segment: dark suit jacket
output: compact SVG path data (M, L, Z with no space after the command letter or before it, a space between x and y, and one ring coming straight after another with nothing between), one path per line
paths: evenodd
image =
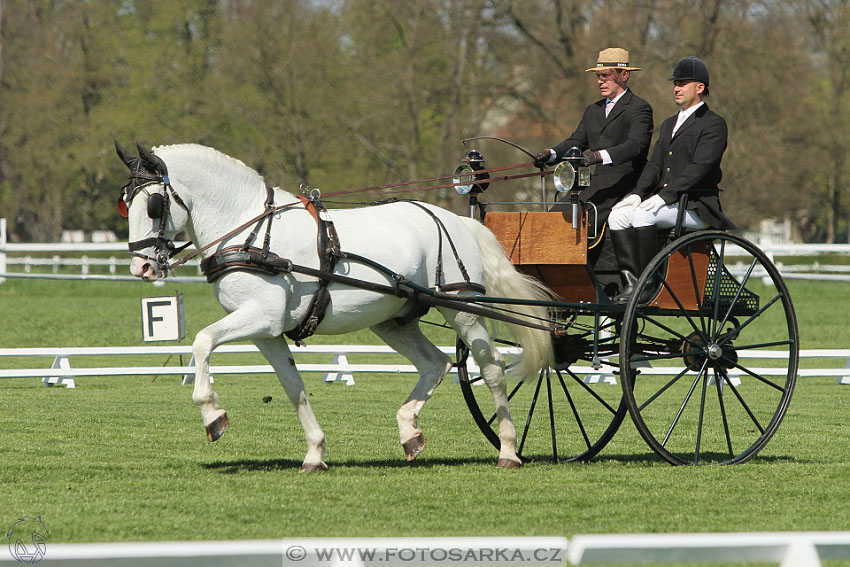
M597 165L591 179L591 185L580 194L581 200L593 202L597 207L599 225L606 219L613 204L631 192L645 165L651 142L653 127L653 113L649 103L627 90L611 111L608 117L605 116L605 98L588 106L576 130L566 139L552 148L556 153L559 161L571 147L575 146L582 150L607 150L612 160L610 165ZM555 205L552 210L558 210L564 205Z
M720 165L722 156L727 146L727 126L724 119L712 111L704 104L693 113L672 136L672 131L678 118L676 114L663 122L652 156L639 179L634 191L644 199L654 194L660 195L668 205L677 203L682 193L688 193L688 209L695 209L700 218L715 229L736 229L735 225L722 211L719 198L719 185L722 175Z

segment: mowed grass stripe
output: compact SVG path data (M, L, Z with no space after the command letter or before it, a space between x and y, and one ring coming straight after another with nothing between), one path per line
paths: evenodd
M296 473L306 448L299 423L274 375L221 376L215 386L232 420L227 434L217 443L207 442L190 392L175 376L147 377L79 378L77 390L43 388L37 378L0 381L3 434L0 438L0 508L9 526L20 516L41 514L54 542L223 539L342 536L569 535L582 533L845 530L850 526L850 446L846 420L850 412L850 388L838 386L833 378L800 379L788 416L774 439L753 462L737 467L670 467L653 456L628 421L598 458L589 464L554 465L538 461L514 472L495 469L496 454L471 421L459 390L447 378L419 420L429 444L416 464L406 463L399 442L394 413L413 387L413 375L357 375L357 386L323 385L319 375L305 376L310 399L327 436L329 472L317 476ZM206 285L152 287L141 284L93 282L8 281L0 286L0 344L6 347L140 345L139 296L185 293L188 337L223 314ZM850 288L847 284L791 282L804 349L849 345L847 328L835 306L847 304ZM314 343L373 342L367 332L343 337L317 337ZM451 333L428 329L450 345Z

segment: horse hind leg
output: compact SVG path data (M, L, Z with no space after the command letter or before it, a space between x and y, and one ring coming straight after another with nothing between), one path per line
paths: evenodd
M516 452L517 432L510 415L505 374L505 364L499 352L494 346L485 325L478 315L444 309L439 310L468 347L472 356L479 368L482 376L494 399L499 430L500 452L497 467L514 468L521 466L522 462Z
M418 370L419 378L412 392L397 412L400 440L408 461L415 460L425 447L425 438L418 426L418 418L425 404L430 398L438 385L451 368L452 363L450 357L442 352L421 333L418 320L400 326L394 321L387 321L371 328L374 333L400 354L406 357Z

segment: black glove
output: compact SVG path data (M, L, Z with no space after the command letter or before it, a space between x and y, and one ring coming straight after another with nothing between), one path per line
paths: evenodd
M590 166L602 163L602 157L599 151L587 150L583 152L584 160L583 165Z
M553 154L552 150L548 149L544 149L536 153L533 157L533 162L534 166L541 169L545 167Z

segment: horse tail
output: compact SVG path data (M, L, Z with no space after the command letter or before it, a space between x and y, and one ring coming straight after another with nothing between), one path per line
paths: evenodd
M537 280L518 272L511 263L495 235L477 220L467 217L461 217L474 236L481 251L486 292L488 296L544 301L552 301L554 296L550 290ZM554 353L550 332L516 324L507 324L524 350L521 359L511 372L516 374L522 379L537 376L541 368L550 368L554 362ZM527 319L530 323L545 324L549 320L547 307L534 305L511 305L511 310L517 313L520 319Z

